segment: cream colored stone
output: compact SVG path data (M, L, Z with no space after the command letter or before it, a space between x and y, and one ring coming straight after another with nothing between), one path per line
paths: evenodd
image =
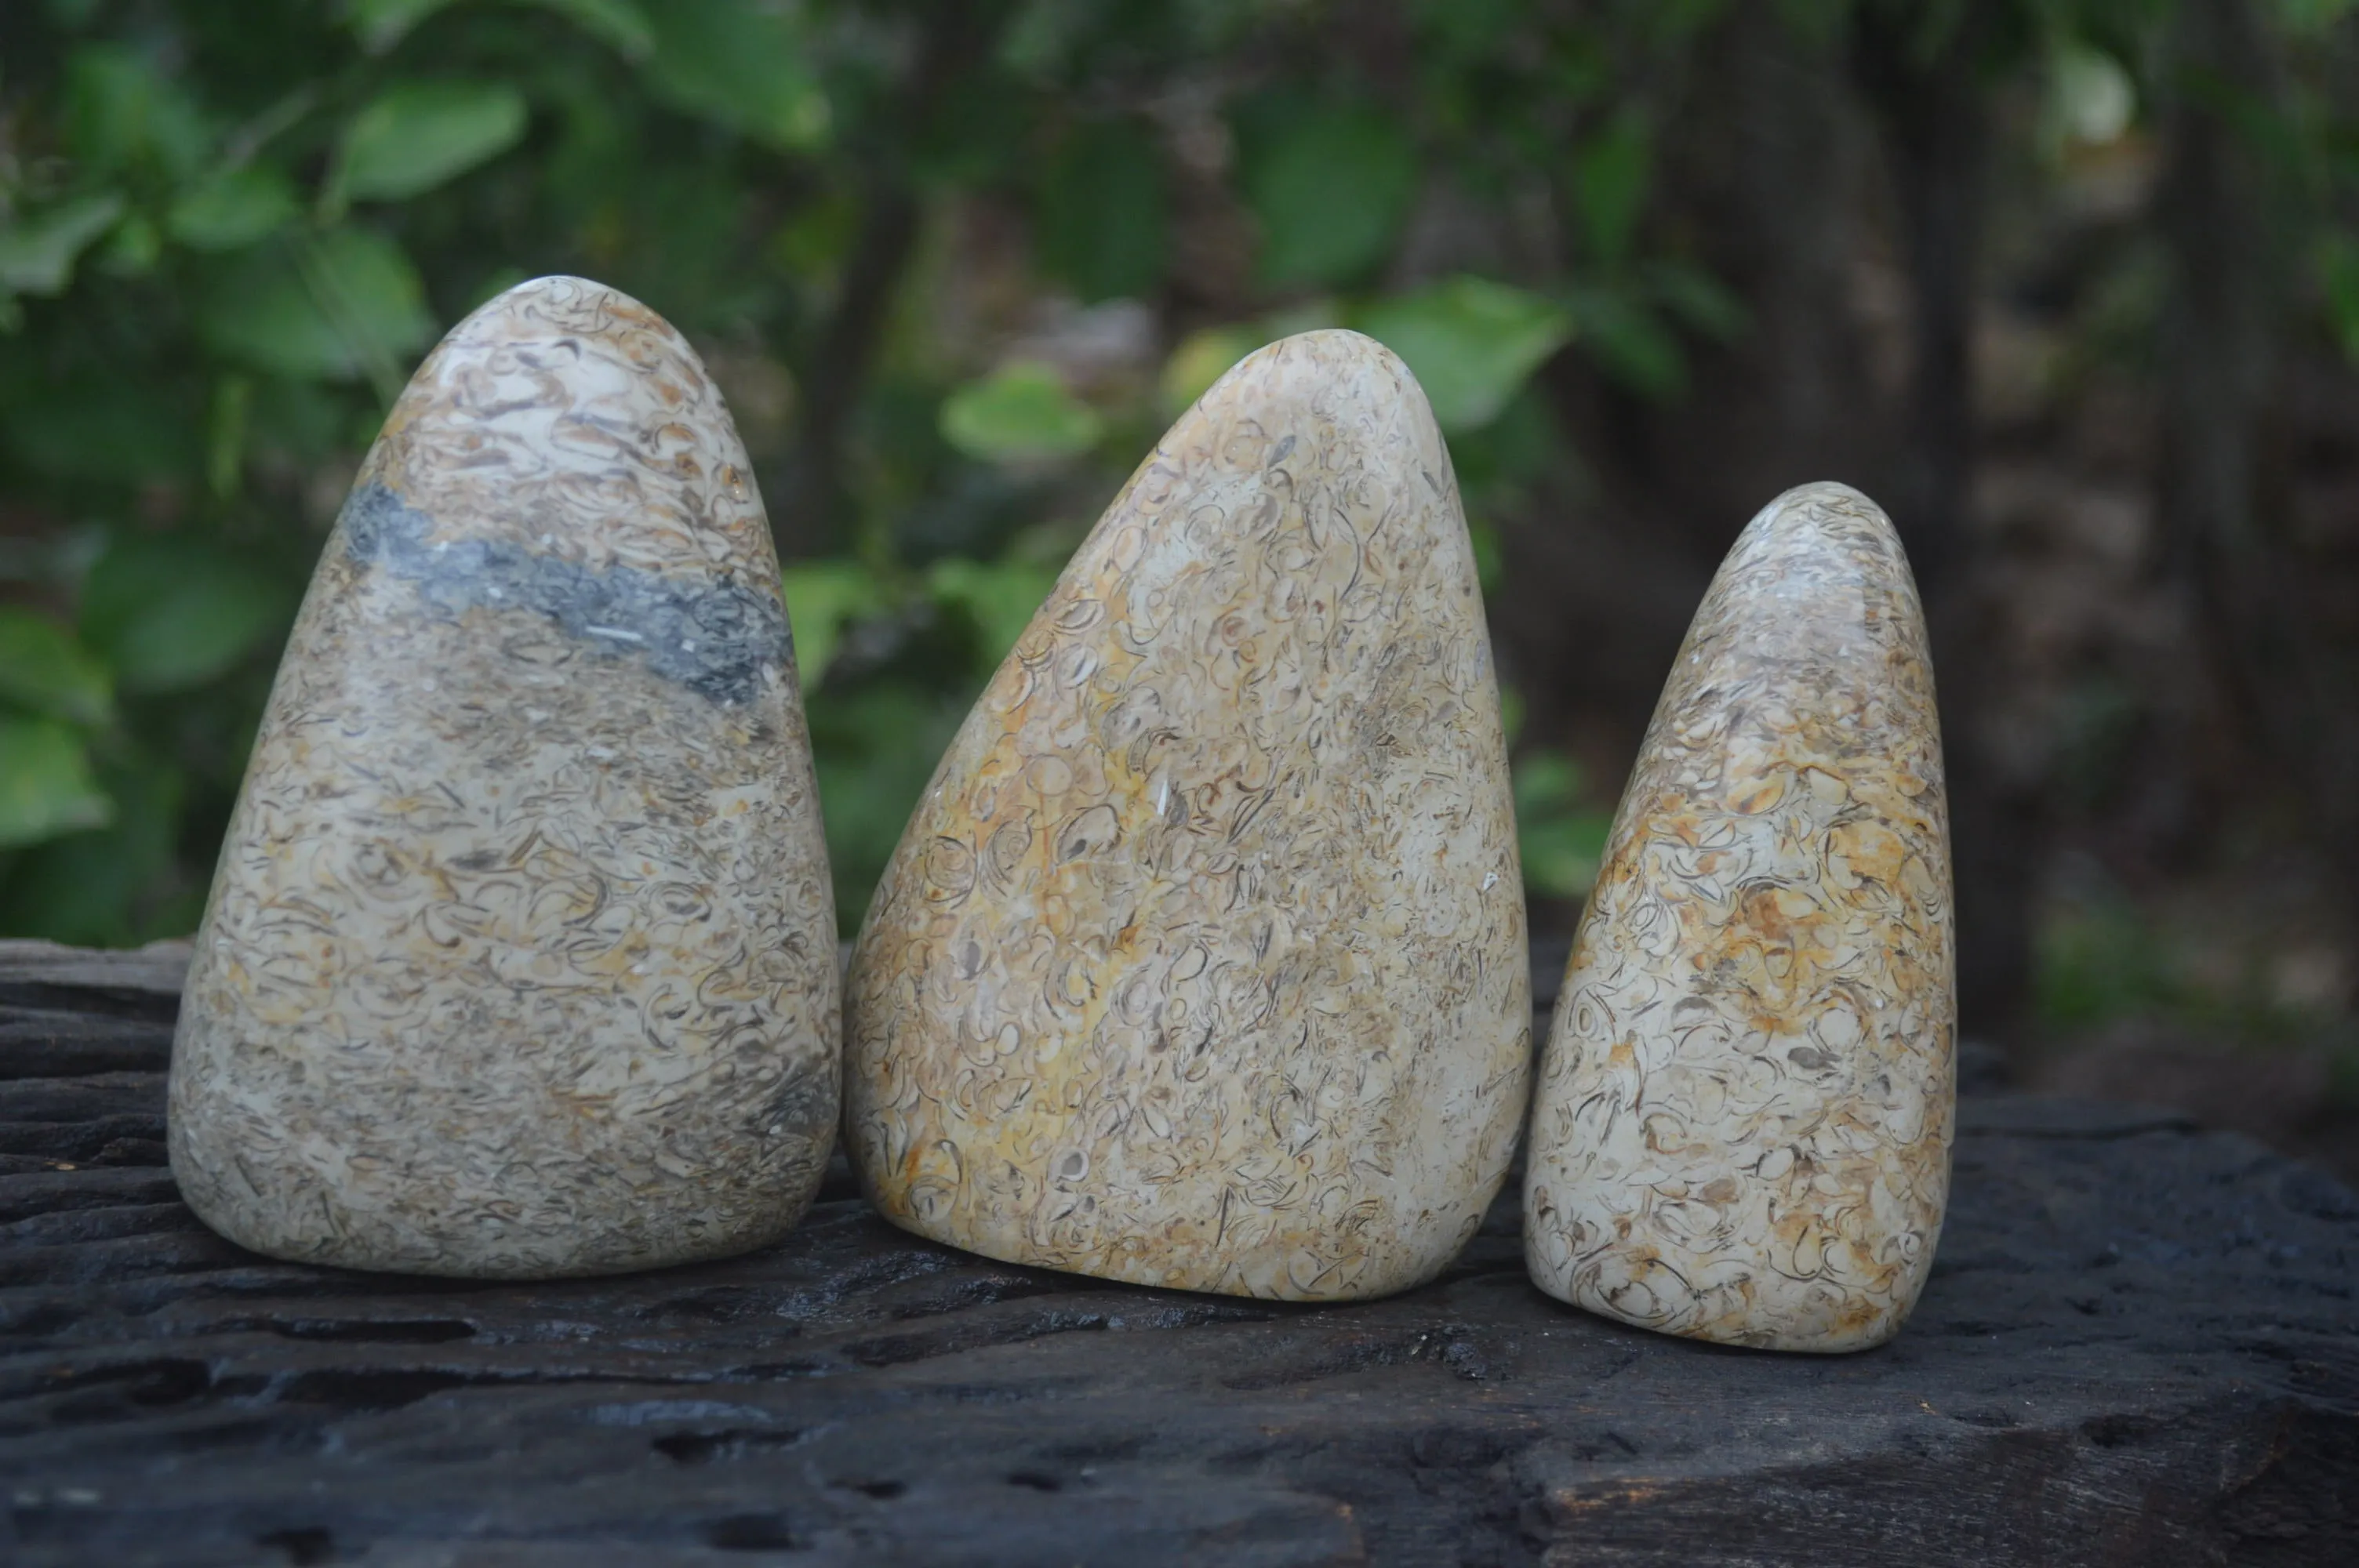
M1733 547L1696 616L1642 746L1570 960L1537 1087L1525 1201L1527 1265L1539 1286L1566 1301L1638 1325L1721 1342L1788 1350L1850 1351L1896 1334L1921 1290L1943 1219L1954 1111L1951 882L1938 724L1921 609L1897 536L1875 503L1841 484L1791 490L1757 515Z
M991 1257L1147 1283L1302 1301L1370 1297L1430 1279L1473 1233L1506 1170L1527 1094L1529 1033L1523 903L1495 686L1475 571L1449 459L1422 394L1398 358L1357 333L1322 330L1267 346L1231 371L1175 426L1108 509L961 730L914 816L868 915L849 982L846 1140L870 1197L897 1225Z
M810 758L766 520L729 416L689 346L652 311L596 283L554 277L519 286L469 317L428 359L393 410L328 543L275 684L197 943L173 1057L171 1162L190 1206L224 1236L274 1256L348 1266L502 1278L594 1273L712 1258L773 1240L799 1217L823 1169L838 1107L838 1004L832 903Z

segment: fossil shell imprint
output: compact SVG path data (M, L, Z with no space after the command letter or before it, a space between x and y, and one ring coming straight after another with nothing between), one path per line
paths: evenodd
M1695 617L1641 747L1568 967L1536 1089L1525 1203L1527 1265L1538 1284L1560 1299L1641 1326L1726 1343L1793 1350L1862 1349L1896 1334L1921 1290L1941 1227L1954 1116L1951 881L1938 724L1921 608L1898 538L1882 511L1854 490L1822 482L1788 491L1756 516L1734 546Z
M1370 1297L1429 1279L1472 1237L1506 1171L1527 1097L1530 1037L1523 901L1496 690L1474 565L1447 452L1417 383L1394 354L1356 333L1319 330L1267 346L1232 369L1167 435L1101 519L963 725L918 807L869 911L848 983L846 1141L865 1189L885 1215L912 1231L996 1258L1145 1283L1306 1301Z
M329 539L275 683L200 930L173 1054L170 1159L188 1202L215 1229L255 1250L304 1261L494 1278L592 1274L719 1256L775 1239L802 1214L822 1172L837 1112L840 1062L832 898L809 746L773 548L745 455L720 398L688 344L653 311L601 285L562 276L520 285L477 310L434 350L396 405Z

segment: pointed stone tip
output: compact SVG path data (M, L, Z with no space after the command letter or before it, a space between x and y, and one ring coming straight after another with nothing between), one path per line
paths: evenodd
M1814 503L1864 514L1889 523L1889 518L1878 503L1858 488L1839 481L1821 480L1797 484L1777 496L1763 509L1767 513L1775 514L1802 507Z
M1898 547L1898 531L1889 514L1864 491L1838 481L1814 481L1793 486L1766 504L1748 526L1748 531L1808 524L1821 534L1838 526L1878 535Z
M679 333L658 312L620 289L593 279L561 274L544 276L517 283L481 304L462 321L459 332L479 323L499 320L556 324L562 322L624 322L636 327L658 329L678 339Z
M557 274L519 283L480 306L446 336L408 381L360 476L356 497L381 487L429 519L437 535L504 540L527 549L567 548L660 572L701 568L775 579L775 555L750 463L723 399L691 346L669 322L636 298L595 280Z
M1350 329L1324 328L1290 335L1256 349L1223 373L1174 427L1176 433L1200 416L1218 417L1245 410L1307 415L1315 427L1372 440L1408 439L1428 457L1428 470L1446 472L1447 452L1427 395L1406 362L1383 342Z

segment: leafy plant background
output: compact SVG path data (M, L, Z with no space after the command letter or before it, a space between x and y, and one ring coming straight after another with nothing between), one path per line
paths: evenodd
M1387 341L1418 373L1450 438L1501 637L1527 879L1542 930L1569 931L1663 662L1721 548L1775 487L1835 472L1892 500L1935 606L1965 873L1969 1026L2013 1038L2087 1034L2128 1018L2319 1046L2347 1098L2359 741L2332 713L2359 630L2301 585L2347 583L2359 539L2359 420L2270 412L2352 393L2359 341L2359 46L2343 0L23 0L0 13L0 933L122 946L191 930L277 653L326 528L386 408L435 335L504 287L550 271L595 276L654 305L699 343L746 435L780 542L847 932L949 734L1099 509L1167 422L1237 356L1286 331L1344 323ZM2128 485L2144 527L2122 581L2073 584L2072 545ZM2283 923L2256 916L2221 957L2223 904L2302 911L2309 979L2285 982ZM2062 490L2019 527L1988 496L2028 463ZM2121 630L2111 602L2135 591L2186 634ZM2152 833L2123 836L2160 780L2179 792Z

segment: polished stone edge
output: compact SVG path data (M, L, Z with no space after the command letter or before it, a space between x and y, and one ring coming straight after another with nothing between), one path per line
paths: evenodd
M348 557L360 567L383 568L416 585L424 601L451 618L475 608L523 609L541 612L582 643L611 657L638 657L651 672L723 705L746 702L762 689L764 667L791 669L795 654L788 616L778 595L724 573L701 582L618 565L600 569L490 539L430 540L435 519L373 479L356 485L340 518Z

